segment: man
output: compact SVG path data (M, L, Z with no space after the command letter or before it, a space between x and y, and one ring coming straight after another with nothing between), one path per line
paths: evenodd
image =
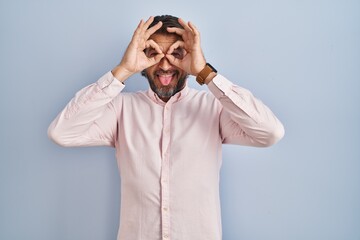
M79 91L49 127L49 137L62 146L86 146L105 145L115 147L121 179L121 210L118 240L217 240L221 239L221 219L219 193L219 174L221 163L221 143L227 143L263 147L272 145L283 137L284 131L282 124L267 107L246 89L236 86L216 71L214 67L206 63L200 44L199 32L193 24L167 15L154 17L140 22L119 65L107 73L95 83ZM135 93L121 93L125 81L132 75L139 72L147 78L150 86L149 90ZM210 92L191 89L186 84L188 74L195 76L199 84L207 84Z

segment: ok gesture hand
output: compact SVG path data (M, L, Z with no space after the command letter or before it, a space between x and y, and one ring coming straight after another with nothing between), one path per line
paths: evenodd
M160 22L148 29L148 28L153 21L155 17L151 17L145 22L141 20L134 33L131 41L128 46L122 59L119 65L115 67L112 71L115 77L121 81L125 81L128 77L149 67L157 63L165 56L158 45L153 40L149 39L151 35L161 28L162 23ZM146 56L144 52L145 48L152 48L158 53L151 57Z
M206 63L201 47L200 42L200 34L196 27L190 22L186 23L183 19L179 19L179 23L185 28L183 29L173 27L166 29L171 33L176 33L182 37L183 41L179 40L177 41L171 46L166 54L166 58L168 59L170 63L182 69L188 73L192 75L197 76L200 71L205 67ZM175 50L181 48L185 50L185 55L181 58L177 58L175 54L173 54Z

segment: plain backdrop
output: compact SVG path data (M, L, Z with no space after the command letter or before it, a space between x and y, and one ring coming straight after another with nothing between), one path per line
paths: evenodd
M221 185L223 240L360 240L360 232L360 2L355 0L271 0L174 1L56 0L0 0L0 7L0 182L0 240L116 240L119 217L120 191L119 177L113 149L104 147L86 148L61 148L47 138L47 127L58 113L79 89L95 81L118 63L140 19L147 19L150 15L171 14L193 22L201 32L203 49L207 59L222 74L238 85L249 89L272 109L285 126L286 134L283 140L271 148L256 148L230 145L224 146ZM126 92L148 89L147 81L137 74L126 82ZM190 77L189 86L206 90L206 86L200 87Z

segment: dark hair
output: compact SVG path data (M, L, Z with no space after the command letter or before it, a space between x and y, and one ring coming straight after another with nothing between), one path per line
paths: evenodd
M173 16L169 15L160 15L154 17L154 21L150 24L149 28L150 28L155 25L159 22L161 21L162 23L162 27L155 32L155 34L169 34L169 32L167 30L168 27L175 27L179 28L184 29L178 21L178 17Z

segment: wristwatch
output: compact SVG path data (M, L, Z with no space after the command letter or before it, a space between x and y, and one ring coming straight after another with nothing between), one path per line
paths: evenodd
M196 81L201 85L203 85L205 83L205 79L209 76L209 74L213 72L217 73L217 71L211 64L207 63L206 63L205 67L200 71L196 78Z

